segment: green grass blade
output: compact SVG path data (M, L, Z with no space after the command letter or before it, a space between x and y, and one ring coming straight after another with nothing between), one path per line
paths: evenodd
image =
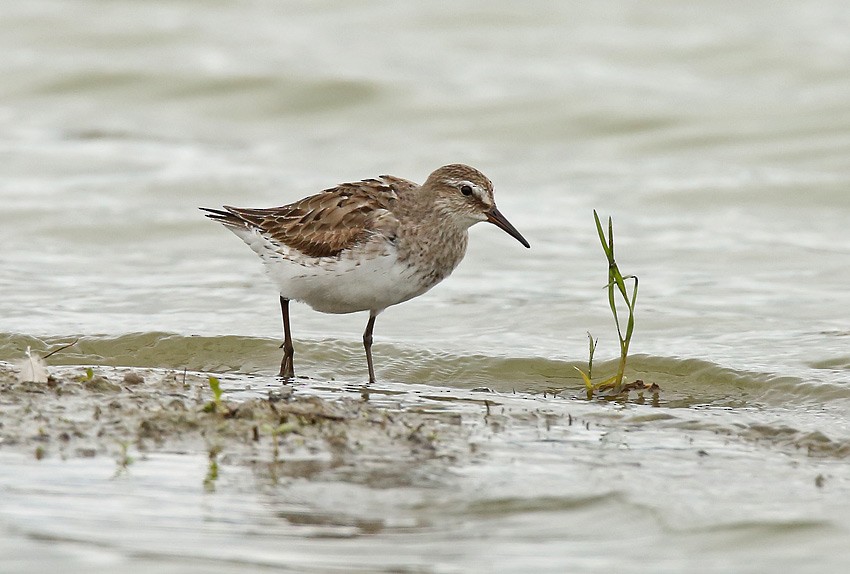
M613 263L613 252L612 248L609 248L607 240L600 220L596 211L596 210L593 211L598 235L604 251L609 262L609 264ZM613 240L611 243L613 244Z

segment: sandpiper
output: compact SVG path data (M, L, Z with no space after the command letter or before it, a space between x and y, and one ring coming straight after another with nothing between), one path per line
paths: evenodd
M289 300L300 301L323 313L347 313L366 311L370 313L363 337L370 383L375 381L371 347L375 318L386 308L421 295L448 276L465 256L468 240L468 227L485 220L501 228L528 248L530 244L499 211L494 201L492 182L481 172L467 165L453 164L436 169L421 186L411 181L388 175L340 185L282 207L259 209L224 206L223 210L202 208L208 217L221 223L243 240L264 262L268 273L279 289L284 334L283 355L279 376L288 379L294 378L293 349L289 318Z

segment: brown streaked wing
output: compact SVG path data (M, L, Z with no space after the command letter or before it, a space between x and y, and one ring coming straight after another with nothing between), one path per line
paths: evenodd
M386 225L386 216L397 198L395 182L388 178L388 182L377 180L365 180L360 182L343 184L285 206L265 209L236 208L227 206L227 210L261 231L272 239L314 257L327 257L334 256L364 240L376 229L376 224Z

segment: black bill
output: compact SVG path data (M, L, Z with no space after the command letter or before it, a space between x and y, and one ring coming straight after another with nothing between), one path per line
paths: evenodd
M516 228L500 213L498 209L494 206L491 210L487 212L487 221L497 226L516 239L527 248L531 248L529 244Z

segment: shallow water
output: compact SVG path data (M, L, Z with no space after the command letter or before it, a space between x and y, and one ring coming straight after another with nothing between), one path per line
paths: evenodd
M837 0L794 5L645 2L635 7L613 2L514 5L508 2L400 5L392 2L76 2L33 1L0 7L0 240L0 361L17 361L28 345L43 351L80 337L78 344L50 358L50 365L103 365L230 373L232 389L277 372L280 325L276 297L253 254L233 236L203 218L197 206L282 204L342 181L389 173L421 181L438 165L460 161L480 167L494 181L500 209L533 245L529 251L491 225L472 228L469 255L450 279L424 296L381 314L375 330L378 379L398 391L410 385L453 394L484 386L507 398L515 391L538 408L562 408L605 424L599 433L552 441L519 417L482 451L483 462L438 472L434 483L400 491L361 488L347 478L270 487L241 465L228 466L214 495L200 489L207 453L151 453L118 482L109 482L114 460L45 458L0 447L2 556L20 572L40 572L51 559L72 571L126 567L213 571L194 557L218 550L232 528L241 534L220 571L243 571L259 564L302 571L311 559L316 570L351 568L443 572L474 570L683 571L773 571L780 565L822 572L847 569L847 445L850 440L850 229L850 65L850 15ZM604 291L606 268L593 226L591 209L614 217L619 264L641 280L630 376L662 385L658 406L585 403L575 369L586 361L586 330L599 337L597 372L611 371L617 345ZM299 374L336 385L329 401L366 376L359 339L367 317L322 315L298 305L292 311ZM293 497L311 501L309 512L334 514L336 499L347 499L343 516L403 525L353 539L307 534L275 510ZM175 512L153 517L171 524L172 541L123 518L143 504L132 497L140 489ZM88 511L87 498L107 488L115 514ZM116 544L97 535L104 531L145 544ZM609 413L653 420L634 427ZM292 555L279 550L278 535L292 542ZM196 524L210 528L199 541Z
M40 443L49 453L38 462L20 446L31 436L0 451L3 531L0 548L8 566L24 571L62 566L84 570L236 572L265 567L296 572L352 572L563 571L607 572L614 563L625 572L763 572L787 566L800 571L840 571L850 558L842 541L847 533L850 442L833 441L818 430L835 416L821 409L651 405L576 400L572 397L474 391L405 383L380 383L370 388L366 404L362 385L304 380L294 385L294 395L367 405L387 413L383 423L403 429L392 440L362 433L378 428L368 415L364 428L346 422L348 453L314 450L305 431L306 447L274 455L265 430L258 442L228 440L224 426L212 427L193 449L188 425L157 448L141 436L128 465L117 446L95 441L90 454L72 455L75 438L54 441L51 436L76 416L83 446L95 436L86 430L93 404L104 404L98 436L116 423L108 418L133 419L132 411L119 403L140 404L140 392L151 393L162 373L148 370L144 390L80 393L64 382L60 402L28 398L26 410L2 404L7 425L32 408L50 429ZM228 374L221 383L237 402L280 386L274 378ZM43 415L76 402L86 405L59 418ZM429 424L422 443L403 437L424 425ZM160 383L171 398L181 396L173 385ZM791 428L789 422L809 421L809 428ZM22 397L12 387L4 387L4 395ZM107 368L101 372L114 381L121 378ZM56 367L60 377L74 373ZM407 444L423 445L407 453Z

